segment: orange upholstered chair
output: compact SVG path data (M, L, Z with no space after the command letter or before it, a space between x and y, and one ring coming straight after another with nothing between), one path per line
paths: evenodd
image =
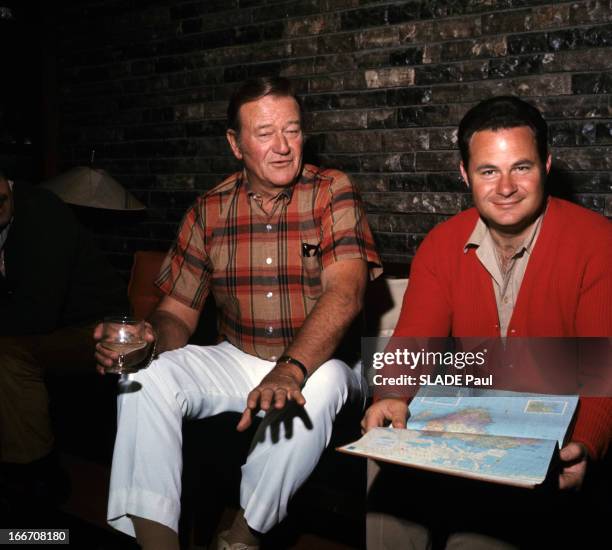
M137 251L134 256L130 279L128 286L128 296L132 310L132 314L139 318L146 318L155 308L161 299L163 295L155 285L154 283L166 254L165 252L151 251Z

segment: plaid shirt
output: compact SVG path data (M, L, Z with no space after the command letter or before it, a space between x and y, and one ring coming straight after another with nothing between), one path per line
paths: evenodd
M176 241L167 256L156 283L163 292L191 308L201 310L208 294L212 290L219 312L219 334L244 352L269 360L275 361L291 342L322 293L321 271L338 260L361 258L370 263L370 276L374 279L381 271L380 262L359 196L347 176L336 170L322 170L306 164L296 185L281 190L275 201L272 213L267 215L261 207L261 199L250 189L244 173L236 173L199 198L187 212L181 224Z

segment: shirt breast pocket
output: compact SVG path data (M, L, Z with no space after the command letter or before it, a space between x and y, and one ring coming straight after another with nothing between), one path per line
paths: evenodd
M301 243L302 275L302 280L303 290L305 297L314 300L318 299L322 292L321 276L322 268L320 242L317 237L312 237L308 238L304 238Z

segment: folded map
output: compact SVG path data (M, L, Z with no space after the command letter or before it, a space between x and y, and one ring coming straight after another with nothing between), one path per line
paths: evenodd
M450 474L524 487L534 487L545 480L556 450L564 445L578 402L578 396L561 396L466 388L446 387L442 393L437 387L434 395L428 395L427 389L421 389L409 405L410 415L406 429L374 428L356 442L340 447L340 451L383 461Z

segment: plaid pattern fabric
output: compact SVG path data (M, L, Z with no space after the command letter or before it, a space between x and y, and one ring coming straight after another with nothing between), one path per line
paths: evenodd
M374 279L381 271L380 262L359 196L348 177L340 171L322 170L305 164L300 180L293 186L282 190L277 197L272 214L266 215L258 202L258 196L251 191L243 173L236 173L202 196L187 212L181 224L176 241L166 257L156 284L166 294L194 309L201 310L209 291L213 293L219 312L219 333L244 352L269 360L278 358L292 340L322 293L321 271L338 260L361 258L370 263L370 276Z

